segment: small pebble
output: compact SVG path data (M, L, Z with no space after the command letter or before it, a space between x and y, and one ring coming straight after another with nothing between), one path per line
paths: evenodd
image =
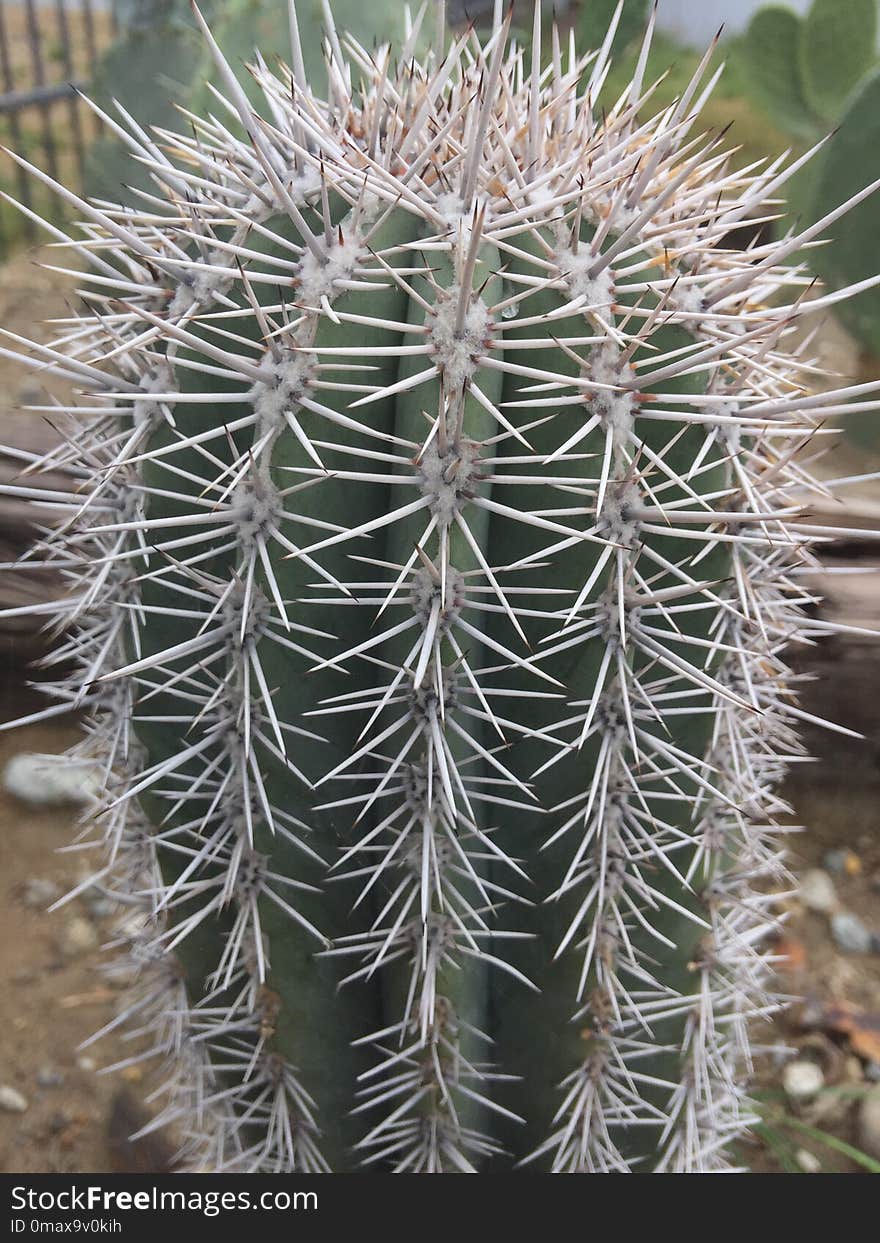
M854 876L859 874L861 870L861 859L852 851L844 847L827 851L823 857L823 864L826 869L833 874Z
M0 1110L11 1113L24 1113L28 1108L29 1103L25 1096L12 1086L6 1085L0 1086Z
M83 899L92 917L96 919L104 919L118 911L118 903L108 897L98 887L92 887L83 894Z
M92 1057L83 1055L77 1058L76 1064L78 1068L84 1071L94 1071L96 1067L96 1062Z
M820 869L811 869L805 873L801 880L799 894L801 901L809 910L820 913L831 913L837 907L837 896L833 882L828 874Z
M36 1078L37 1084L41 1087L55 1087L63 1085L64 1081L64 1075L52 1066L45 1066L38 1071Z
M795 1160L797 1164L803 1172L812 1174L821 1172L822 1166L820 1159L813 1153L805 1149L799 1149L795 1155Z
M880 1159L880 1087L876 1087L867 1092L861 1103L858 1116L858 1134L860 1146L864 1152L875 1159Z
M60 889L54 881L45 878L33 877L24 882L21 893L23 904L29 908L44 910L60 895Z
M59 941L59 950L66 958L74 957L92 950L97 947L99 940L98 933L92 924L85 918L78 916L68 922Z
M825 869L832 874L839 875L843 873L845 866L847 851L841 848L836 848L825 851L822 857L822 862Z
M824 1087L824 1076L822 1070L815 1062L800 1060L788 1064L783 1073L783 1087L787 1096L795 1103L806 1103L815 1097Z
M65 1109L61 1109L54 1112L50 1117L47 1123L49 1134L56 1135L65 1130L70 1124L72 1120L70 1113Z
M13 756L8 762L3 773L3 783L7 791L22 802L35 807L49 807L93 803L99 791L98 767L93 762L73 759L67 756L26 752Z
M871 932L858 917L848 912L841 911L834 914L831 919L831 929L833 937L838 947L842 950L853 953L867 953L871 951L873 938Z

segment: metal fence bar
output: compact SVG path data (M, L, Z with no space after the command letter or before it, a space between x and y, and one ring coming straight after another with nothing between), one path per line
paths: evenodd
M63 99L76 99L77 91L85 88L85 83L73 81L65 81L54 85L43 85L27 90L10 91L0 94L0 113L9 115L10 119L23 109L34 105L45 106Z
M70 31L64 0L55 0L56 22L59 39L63 72L70 90L67 103L67 111L80 182L84 182L85 172L85 149L79 99L73 88L74 67L70 36Z
M2 2L0 2L0 75L5 93L14 93L15 83L11 59L6 19ZM16 179L20 201L27 207L31 207L31 192L30 179L22 168L16 164ZM22 149L22 131L17 108L9 113L8 123L11 140L15 149ZM23 230L27 240L32 240L36 232L35 225L26 215L23 219Z
M38 90L46 85L43 60L41 31L38 21L35 0L25 0L28 38L34 87ZM41 117L42 143L45 153L48 173L57 180L58 175L58 166L55 140L48 102L43 100L36 101Z
M82 17L86 41L88 77L90 82L94 82L99 66L99 53L96 35L94 12L92 0L80 0ZM94 137L102 134L104 130L104 124L96 112L87 108L91 130ZM115 0L110 7L111 26L115 37L116 25L116 5Z
M88 90L98 69L99 58L118 30L118 0L0 0L0 125L3 141L44 168L49 175L80 190L84 188L89 143L104 129L97 115L83 104L79 92ZM58 204L38 188L18 165L0 160L0 183L31 212L57 214ZM0 254L12 236L33 240L38 233L34 221L21 214L12 227L13 211L0 199Z
M91 0L81 0L81 5L83 16L86 38L86 45L88 53L88 71L91 80L96 74L98 63L98 56L93 9Z

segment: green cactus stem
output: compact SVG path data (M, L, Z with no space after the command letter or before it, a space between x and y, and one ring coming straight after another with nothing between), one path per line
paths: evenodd
M77 256L84 307L51 344L3 349L77 383L67 440L10 486L42 505L38 472L64 463L78 487L48 499L68 515L33 553L69 576L71 592L41 616L57 635L52 713L80 707L88 724L73 757L100 765L103 808L85 830L103 885L127 903L119 934L131 991L121 1014L169 1064L165 1120L176 1125L187 1169L223 1171L706 1171L736 1168L730 1145L749 1127L748 1070L752 1028L776 1006L765 948L785 870L779 778L802 750L785 646L826 632L803 583L819 535L800 509L815 486L795 453L841 404L875 409L877 384L810 395L813 358L798 336L803 278L785 261L839 222L844 205L795 235L743 251L729 241L798 166L731 171L721 137L700 133L697 109L711 81L711 48L677 102L652 115L645 73L652 18L628 89L600 115L594 111L623 4L596 54L554 36L544 58L539 4L526 58L499 3L485 38L469 27L446 39L444 5L423 5L394 46L367 47L326 20L326 92L304 73L294 2L292 68L264 49L245 88L198 12L195 19L215 66L212 114L173 138L132 129L128 140L154 184L135 212L87 202L56 186L83 221L80 231L49 230Z

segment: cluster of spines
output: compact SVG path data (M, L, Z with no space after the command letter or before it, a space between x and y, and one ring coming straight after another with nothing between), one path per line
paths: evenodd
M646 120L648 31L629 91L596 121L613 31L597 56L541 59L538 5L531 63L512 47L499 5L487 44L468 31L422 67L413 58L423 9L396 64L328 32L329 100L318 101L297 71L253 69L267 103L258 117L214 44L228 120L192 118L195 136L147 135L123 114L113 125L158 182L138 212L69 198L85 217L83 240L50 230L85 261L86 313L35 354L39 364L85 391L63 445L25 473L63 466L76 482L71 494L46 497L27 481L15 486L65 514L34 554L70 578L74 590L49 614L64 637L50 659L78 670L57 684L58 710L88 709L88 732L76 758L100 756L107 794L97 833L106 887L137 900L119 936L130 943L137 988L127 1014L176 1067L166 1119L182 1127L190 1164L223 1169L322 1169L321 1119L296 1067L271 1045L279 1005L260 913L272 904L332 955L359 959L347 987L387 970L400 1013L355 1039L376 1049L355 1110L373 1119L359 1149L368 1164L427 1171L471 1169L500 1154L490 1115L510 1117L488 1034L469 1012L468 989L485 990L485 967L526 980L504 951L525 934L504 919L523 899L578 899L557 951L579 962L570 1010L587 1034L585 1059L564 1080L551 1134L534 1152L566 1171L629 1169L624 1137L646 1126L658 1135L659 1169L720 1169L750 1116L739 1072L751 1021L772 1007L762 946L772 920L763 884L782 876L774 788L787 761L799 755L784 647L803 628L801 574L818 530L790 522L812 480L794 455L825 415L856 396L875 406L869 385L804 397L812 365L785 350L807 278L783 263L834 221L743 253L723 243L783 186L797 164L731 172L717 139L691 138L709 55L676 105ZM330 877L359 881L355 908L374 913L331 947L296 899L313 885L273 868L260 827L314 861L310 825L281 805L264 778L267 757L353 828ZM545 774L596 756L575 797L547 810L545 847L570 839L569 860L554 892L528 895L522 862L505 848L504 817L526 813ZM320 669L355 672L358 689L326 697L306 719L281 717L263 662L276 644ZM526 726L508 706L563 701L552 658L591 645L602 653L593 685L550 724ZM328 480L392 487L389 508L357 525L299 502ZM301 770L292 741L312 740L335 714L361 718L356 746L318 773ZM222 954L195 997L172 953L218 916L229 917ZM695 929L689 988L665 981L659 959L676 948L653 921L672 908ZM346 648L309 620L309 607L380 611L369 637ZM567 589L536 590L544 566L587 543L596 550L588 577ZM537 550L493 566L486 556L485 525L500 519L522 529ZM536 457L531 431L587 405L590 416ZM400 293L400 319L339 306L344 294ZM679 1079L648 1070L671 1020L679 1024ZM677 746L670 725L682 714L710 721L706 751ZM380 427L371 412L413 394L415 433ZM323 344L327 324L387 333L387 347ZM278 581L285 558L305 565L316 581L291 601ZM519 734L544 747L547 757L528 775L509 764ZM369 579L343 577L325 553L349 547ZM178 745L145 753L129 729L163 729ZM400 378L370 382L382 355L400 362ZM393 557L370 556L367 538L390 531ZM674 460L679 440L701 436L684 472ZM305 454L297 467L278 466L281 438ZM408 241L382 233L393 216L417 231ZM690 334L669 348L655 343L668 325ZM155 621L186 636L155 646ZM714 620L694 633L686 619L702 609ZM505 500L527 484L531 504ZM547 365L516 360L544 349ZM549 292L556 307L529 312Z

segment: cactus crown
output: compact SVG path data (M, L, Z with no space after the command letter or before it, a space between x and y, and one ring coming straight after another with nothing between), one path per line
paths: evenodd
M67 573L72 588L46 619L59 631L55 712L83 708L88 729L76 755L101 762L103 811L86 826L106 887L129 903L119 934L133 982L127 1018L172 1068L167 1109L194 1169L463 1171L527 1162L561 1171L728 1169L730 1145L751 1118L743 1084L751 1024L774 1006L762 946L774 919L767 884L783 878L775 787L797 743L798 708L782 652L792 638L825 632L804 614L815 529L797 514L814 485L798 450L832 411L867 388L809 395L810 341L794 336L804 279L785 259L818 237L844 208L794 237L741 250L735 239L792 173L780 164L731 172L721 140L697 129L712 49L676 104L653 116L644 71L652 22L626 93L597 115L615 23L599 51L582 55L554 31L545 64L537 4L531 55L512 45L500 3L485 41L469 28L446 46L442 5L423 6L398 47L369 50L337 31L325 5L328 96L319 99L304 76L295 4L291 2L292 68L250 67L262 104L255 108L199 18L219 71L215 113L180 135L112 122L155 182L136 211L61 193L83 218L78 235L49 231L80 257L83 310L32 357L82 390L64 442L15 486L40 502L35 471L64 466L74 478L38 554ZM413 56L437 11L434 52Z

